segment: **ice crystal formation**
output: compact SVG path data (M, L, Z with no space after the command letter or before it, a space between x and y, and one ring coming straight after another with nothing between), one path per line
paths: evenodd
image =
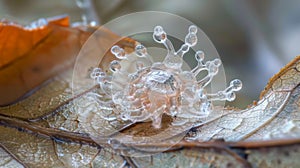
M237 79L231 81L229 86L225 90L214 93L207 93L205 87L209 85L214 77L218 72L219 66L222 64L220 59L204 62L204 52L198 50L195 54L195 58L198 63L191 71L184 71L182 68L184 54L188 52L190 48L196 45L197 41L197 27L193 25L189 27L189 31L185 38L185 43L176 52L166 33L161 26L155 26L153 34L153 40L164 45L168 52L166 56L162 62L153 62L151 57L147 52L147 48L140 44L135 47L135 52L129 54L123 49L118 46L112 46L111 51L117 59L110 62L110 69L111 73L106 73L99 68L95 68L90 76L100 85L100 90L106 96L100 95L97 96L97 101L102 108L112 110L116 116L114 118L119 118L123 120L129 120L133 122L142 122L152 120L153 127L160 128L161 126L162 115L164 114L174 117L172 125L180 125L192 120L195 121L205 117L209 114L212 109L212 101L218 101L222 100L233 101L235 98L235 92L241 89L242 85L241 81ZM206 76L197 80L195 76L204 71L208 72Z

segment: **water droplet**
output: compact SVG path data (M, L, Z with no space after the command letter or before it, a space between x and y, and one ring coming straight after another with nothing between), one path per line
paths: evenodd
M232 90L234 91L238 91L241 90L242 86L242 84L241 80L237 79L235 79L230 82L230 86L232 86Z
M236 96L234 92L231 92L226 95L226 99L227 101L231 101L235 100Z
M126 54L124 50L125 49L123 49L120 47L116 45L111 48L111 53L115 55L118 59L126 59Z
M121 69L121 65L119 61L115 60L113 60L110 64L110 69L112 72L119 71Z
M145 46L141 45L137 45L135 48L135 53L136 51L137 56L142 57L146 56L147 52L147 50Z
M212 76L216 74L217 74L218 70L218 66L213 62L211 62L208 68L209 68L208 71L209 74L207 75L212 75Z
M105 74L102 70L101 68L94 68L91 74L90 73L90 77L93 79L96 79L100 77L104 77L105 75Z
M98 75L100 76L96 78L96 81L98 84L104 81L106 77L105 73L102 73L102 75Z
M191 25L189 28L189 33L193 33L196 34L197 32L197 27L195 25Z
M122 113L121 118L123 121L126 121L130 119L128 116L129 115L123 114Z
M189 33L185 38L185 43L190 47L195 46L197 43L197 35L193 33Z
M167 37L166 32L164 32L163 28L160 26L156 26L154 29L153 38L156 42L160 43L164 43L166 41Z
M203 61L205 57L205 56L204 52L199 50L199 52L198 50L195 54L195 59L199 62Z
M156 26L154 29L154 34L159 34L164 33L164 31L162 27L160 26Z
M118 46L116 45L111 48L111 53L115 55L121 52L121 48Z
M213 62L215 66L219 67L221 64L222 63L220 59L214 59Z

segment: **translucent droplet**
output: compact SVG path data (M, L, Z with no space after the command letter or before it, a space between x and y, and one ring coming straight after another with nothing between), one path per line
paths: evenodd
M124 50L125 49L123 49L120 47L116 45L111 48L111 53L115 55L118 59L126 59L126 54Z
M234 91L238 91L241 90L242 86L242 84L241 80L237 79L235 79L230 82L230 86L232 86L232 90Z
M204 52L199 50L199 52L198 50L195 54L195 59L199 62L203 61L205 57L205 56Z
M111 53L115 55L116 54L120 53L121 51L120 52L121 48L118 46L116 45L111 48Z
M117 71L121 69L121 65L119 61L115 60L113 60L110 64L110 70L113 72Z
M25 27L27 29L31 30L32 29L41 28L47 25L48 23L48 22L45 18L42 18L38 19L38 20L31 23L30 25Z
M195 25L191 25L189 28L189 33L193 33L196 34L197 32L197 27Z
M182 45L180 50L182 50L185 54L189 49L189 45L185 44Z
M135 48L135 53L136 51L137 56L142 57L146 56L147 52L147 50L145 46L141 45L137 45Z
M153 39L157 42L160 43L164 43L167 38L166 32L164 32L163 28L160 26L156 26L154 29L153 35Z
M191 47L196 45L197 43L197 35L194 33L189 33L185 38L185 43Z
M154 29L154 34L159 34L164 33L164 31L162 27L160 26L156 26Z
M93 79L96 79L102 72L101 68L94 68L91 74L90 73L90 77Z
M234 92L231 92L226 95L226 99L227 101L231 101L235 100L236 96Z
M124 114L122 114L121 117L122 120L125 121L129 120L129 119L128 115Z
M212 75L217 74L218 70L218 66L214 63L216 62L211 62L208 68L210 69L208 69L209 75Z
M106 76L104 72L103 71L102 75L100 75L96 78L96 82L99 83L103 82L105 80Z
M220 59L214 59L213 62L215 66L219 67L221 64L222 63Z
M170 68L174 69L178 69L182 66L183 62L181 57L177 56L169 55L171 56L167 56L164 61L164 63L163 61L164 65Z

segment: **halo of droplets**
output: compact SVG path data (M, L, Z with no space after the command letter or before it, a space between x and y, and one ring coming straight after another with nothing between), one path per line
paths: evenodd
M225 89L216 93L208 93L205 89L211 82L213 77L217 75L221 62L220 58L204 62L205 56L204 51L196 51L195 58L197 65L190 71L186 71L182 70L183 58L190 48L197 44L197 27L193 25L188 28L188 33L185 38L185 42L176 52L166 33L161 26L155 26L153 34L153 38L155 42L163 44L168 52L165 58L162 62L151 62L152 58L148 53L146 47L140 44L135 47L135 53L127 54L124 49L118 46L113 46L110 51L119 60L113 60L110 64L110 69L111 73L107 74L99 68L95 68L90 76L98 83L103 94L111 98L110 101L101 100L101 95L98 99L99 105L105 109L111 109L115 111L116 117L122 120L129 120L133 122L142 122L151 119L153 127L160 128L161 126L162 115L166 114L174 117L173 125L181 125L187 122L196 121L208 116L212 109L212 101L233 101L236 97L235 92L242 88L242 83L238 78L231 81L229 86ZM136 56L135 69L130 71L123 67L127 60ZM201 79L196 80L196 76L204 71L208 74ZM150 61L151 65L146 65L145 60Z

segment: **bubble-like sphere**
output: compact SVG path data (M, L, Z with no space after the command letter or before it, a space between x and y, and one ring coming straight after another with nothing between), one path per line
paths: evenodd
M116 45L111 48L111 53L114 54L119 54L121 51L123 49L118 46Z
M116 45L111 48L111 53L115 55L118 59L125 59L126 58L126 54L124 50L125 49L123 49L120 47Z
M165 41L167 38L166 32L164 32L163 28L160 26L156 26L154 29L153 38L156 42L161 43L165 42Z
M185 43L191 47L196 45L197 43L197 35L193 33L189 33L185 38Z
M231 101L235 100L236 96L237 95L233 92L231 92L227 94L226 97L227 101Z
M164 32L163 28L160 26L156 26L154 29L154 34L160 34Z
M218 64L215 64L214 60L213 62L211 62L208 68L209 75L210 74L214 74L212 75L217 74L218 70Z
M234 91L238 91L241 90L242 86L242 84L241 80L237 79L235 79L230 82L230 86L232 86L232 88Z
M90 73L90 77L93 79L95 79L102 73L102 69L100 68L94 68L91 74Z
M189 33L193 33L196 34L197 32L197 27L195 25L191 25L189 28Z
M137 56L142 57L143 57L147 54L147 50L146 47L140 44L135 47L135 51L137 55Z
M198 50L195 54L195 59L199 62L203 61L205 57L205 56L204 52L199 50L199 52Z
M110 67L111 71L115 72L116 71L120 70L121 68L120 62L116 60L114 60L110 63Z
M214 65L219 67L222 63L220 59L214 59L213 61Z

